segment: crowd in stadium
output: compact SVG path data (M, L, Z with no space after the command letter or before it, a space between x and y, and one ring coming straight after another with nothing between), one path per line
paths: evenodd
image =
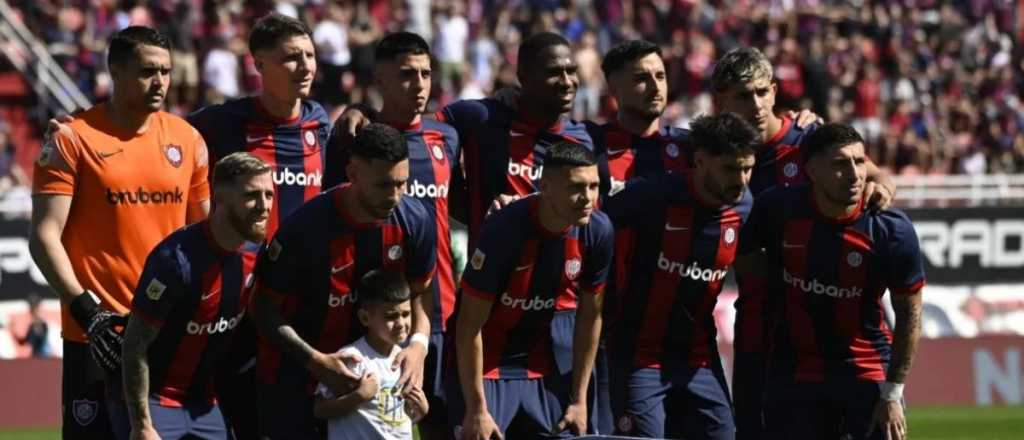
M436 80L430 108L438 108L457 99L481 97L515 81L516 48L524 36L542 30L557 31L574 43L581 81L574 118L603 121L615 112L599 67L601 55L617 42L641 37L664 47L671 102L663 118L667 124L685 126L695 116L711 112L707 84L714 60L739 43L761 48L775 64L780 108L809 108L827 120L853 123L869 142L873 160L898 174L951 174L1020 173L1024 167L1024 127L1022 34L1015 2L988 0L948 2L934 1L692 1L598 0L564 1L424 0L308 1L126 1L104 0L61 2L47 0L11 2L90 99L107 96L111 83L102 63L108 36L130 23L152 25L169 36L175 48L173 86L168 105L175 113L186 114L206 104L249 94L260 89L260 80L244 42L255 19L272 10L304 20L314 32L319 68L313 97L330 108L352 102L380 103L371 83L374 43L389 31L408 30L424 36L435 48ZM4 181L23 182L25 177L14 174Z

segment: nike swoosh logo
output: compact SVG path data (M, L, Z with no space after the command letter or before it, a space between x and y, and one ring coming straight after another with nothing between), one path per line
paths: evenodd
M246 142L249 143L256 143L260 142L264 139L266 139L266 137L262 136L253 137L249 136L246 137Z
M354 262L350 262L350 263L340 266L334 267L331 268L331 273L334 274L343 271L348 268L354 264Z
M206 300L214 296L219 293L220 293L220 289L216 291L210 292L201 296L201 300L205 301Z
M518 137L525 136L526 134L513 130L511 131L510 132L510 136L513 137Z
M103 158L107 158L115 155L119 153L123 152L123 149L119 149L111 152L98 152L102 159Z
M624 152L628 150L629 149L618 149L616 150L608 150L608 155L617 155Z
M532 265L534 264L527 264L529 265L518 266L514 269L517 271L520 271L528 269L534 266Z
M782 244L783 248L801 248L806 247L803 245L797 245L788 243L784 241Z
M669 224L665 224L665 230L668 231L682 231L690 229L689 227L675 227Z

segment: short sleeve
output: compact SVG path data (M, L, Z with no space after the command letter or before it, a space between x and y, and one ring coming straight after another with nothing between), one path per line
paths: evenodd
M342 140L342 136L332 132L325 143L326 149L324 152L324 165L323 190L331 188L348 181L347 176L346 169L349 159L349 147L348 142ZM338 130L340 125L335 125L334 130Z
M448 124L455 128L461 138L465 138L468 131L485 123L489 116L489 110L482 100L461 100L446 106L434 115L438 120Z
M51 140L44 144L34 165L33 184L33 194L42 194L74 195L77 178L77 168L78 160L81 154L81 146L76 134L69 129L63 132L59 131L54 134Z
M923 267L923 258L919 248L919 241L913 226L909 219L902 213L882 214L895 216L891 229L888 243L889 259L887 266L888 270L888 288L895 295L911 294L919 291L925 283L925 275Z
M464 293L486 301L493 302L498 295L505 290L508 279L516 260L518 245L522 242L509 238L509 228L505 227L507 223L501 215L503 211L499 211L484 222L477 246L470 257L463 276L462 286Z
M614 250L614 232L609 220L604 215L596 214L591 217L587 228L590 242L583 267L583 271L580 281L581 290L585 292L596 292L602 289L607 281L612 262L612 258Z
M669 176L652 178L641 177L630 180L622 190L615 193L606 198L601 208L607 215L616 228L630 227L635 226L650 215L652 207L658 204L663 200L663 196L658 191L660 180Z
M437 236L436 225L420 203L409 203L405 205L409 208L406 212L407 240L406 246L410 254L406 262L406 275L409 280L422 281L432 277L435 270L437 257Z
M182 264L176 247L160 245L147 258L143 271L136 288L132 302L132 314L141 318L152 325L162 326L181 297L186 295L185 288L187 284L183 277Z
M191 129L194 136L193 145L193 149L195 161L190 183L189 203L195 203L205 201L210 199L210 190L208 178L210 169L209 160L209 154L206 143L203 138L197 130Z

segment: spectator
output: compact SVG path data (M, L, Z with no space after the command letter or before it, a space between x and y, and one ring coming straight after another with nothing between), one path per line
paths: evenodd
M469 35L468 23L463 15L462 2L457 0L451 0L439 7L439 14L436 19L437 33L437 38L434 44L435 52L440 63L441 87L450 90L456 85L460 83L466 52L466 45Z
M228 98L240 97L239 70L238 56L227 48L227 42L221 39L215 45L206 55L203 68L203 84L208 87L206 101L210 103L219 103Z
M342 77L349 67L352 57L349 47L348 28L351 21L351 6L334 3L327 5L327 13L315 27L313 33L313 40L316 47L319 74L315 86L315 93L320 99L322 103L333 106L343 103L345 98L342 88Z
M51 357L53 354L48 340L49 330L48 325L45 320L41 317L39 309L41 299L39 295L35 293L31 293L26 299L28 304L31 321L28 326L24 337L17 338L17 342L21 345L29 345L32 350L32 357L37 358Z

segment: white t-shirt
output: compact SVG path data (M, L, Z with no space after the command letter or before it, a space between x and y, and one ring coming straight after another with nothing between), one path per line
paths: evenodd
M438 17L438 23L439 33L435 48L440 62L459 63L464 62L465 56L465 49L469 31L468 23L464 17L460 15L448 17Z
M349 64L351 59L351 54L349 48L348 37L346 28L339 23L331 20L323 20L317 26L313 33L313 40L316 46L318 55L324 60L335 66L345 66Z
M397 344L388 355L381 354L371 347L365 337L343 348L338 353L354 353L362 357L362 362L350 366L354 373L361 376L369 371L373 371L377 376L380 387L372 399L360 405L357 410L339 418L328 420L328 440L356 439L412 440L412 422L406 413L404 407L404 397L392 393L401 374L401 369L391 369L393 361L401 350ZM322 383L317 386L316 393L323 398L330 399L337 397Z

